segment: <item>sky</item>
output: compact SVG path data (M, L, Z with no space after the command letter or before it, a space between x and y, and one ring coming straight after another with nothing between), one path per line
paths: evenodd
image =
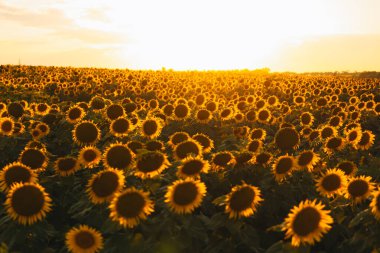
M323 71L380 71L380 0L233 0L229 1L221 0L97 0L0 0L0 64L14 64L35 65L143 69L159 69L163 67L177 70L252 69L268 67L273 71L291 71L300 72Z

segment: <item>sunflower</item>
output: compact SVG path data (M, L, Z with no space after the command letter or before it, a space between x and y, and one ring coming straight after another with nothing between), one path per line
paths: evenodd
M84 109L77 105L74 105L67 110L66 115L66 121L68 121L70 123L75 124L82 120L85 116L86 114L84 110Z
M196 141L192 139L190 139L188 140L180 143L173 149L174 156L177 160L181 160L189 156L202 156L202 148L200 144Z
M210 137L205 134L200 133L196 133L198 134L193 135L192 138L200 143L202 147L202 151L203 153L207 153L211 152L211 151L214 147L214 142Z
M283 229L281 230L286 231L286 238L292 237L291 244L296 247L300 246L300 244L308 244L312 245L316 242L319 242L324 234L328 232L331 228L331 224L333 223L333 218L329 214L331 210L324 210L324 205L315 201L305 200L297 206L293 207L285 220Z
M197 121L203 124L207 124L212 118L212 115L210 111L206 109L199 109L196 113L195 117Z
M262 123L268 123L270 121L271 117L271 113L268 109L264 108L263 108L259 110L257 114L257 120Z
M253 109L250 110L249 110L245 113L245 117L247 121L252 123L255 122L256 118L257 118L256 113L257 112Z
M336 116L334 116L330 118L328 122L328 125L333 126L331 127L339 128L341 125L342 127L343 121L341 118L342 117Z
M351 129L346 132L346 139L347 143L349 143L355 147L360 141L362 137L362 131L360 127L356 127Z
M372 193L374 189L374 184L370 181L373 179L369 176L359 176L357 177L353 177L349 180L345 194L346 198L347 198L352 200L354 204L360 203L369 197Z
M180 143L188 140L189 138L190 140L190 135L186 132L174 132L169 138L168 145L172 147L173 148Z
M123 117L125 114L124 107L118 104L110 104L106 109L104 113L107 120L112 121L120 117Z
M187 119L190 115L190 109L188 105L184 104L177 104L174 109L173 114L175 120L183 120Z
M93 168L98 165L101 159L101 151L97 148L94 146L84 146L79 152L78 159L79 163L85 167L86 168Z
M51 211L51 199L42 186L36 183L14 183L8 193L5 203L5 207L8 214L11 218L21 224L26 225L30 225L38 221L43 219L47 213Z
M355 145L356 148L360 150L367 150L373 145L375 140L375 136L371 131L367 130L366 130L362 132L362 135L359 142Z
M153 212L154 204L149 198L149 193L131 187L127 189L120 193L117 193L111 202L109 206L110 212L110 220L117 222L124 227L132 228L139 224L140 220L144 220Z
M207 173L209 169L210 166L208 161L198 157L188 157L184 159L183 159L181 163L182 163L178 168L178 170L176 174L178 177L183 178L191 177L196 179L199 178L201 173Z
M266 131L264 129L260 128L255 128L251 130L249 134L249 138L251 141L254 140L259 140L264 141L266 136Z
M139 150L146 148L144 147L144 143L141 142L136 140L132 140L127 143L127 147L135 154L138 154Z
M35 140L32 140L30 141L26 144L25 149L30 149L28 148L34 149L38 149L44 152L46 152L46 145L40 142Z
M312 143L315 141L317 141L320 136L320 130L316 129L317 130L312 130L309 135L308 138L309 142Z
M229 151L220 151L218 152L213 154L211 161L212 162L211 167L214 170L220 170L225 168L228 166L232 166L236 164L235 156Z
M283 155L283 156L278 157L272 166L272 174L274 175L277 182L282 182L289 174L290 176L292 172L295 168L296 164L294 157L292 156L287 155Z
M132 126L130 122L127 118L123 117L119 117L111 122L109 132L116 137L123 137L127 136L130 131L132 130Z
M302 126L311 126L313 124L314 120L314 116L309 112L303 112L300 116L300 122Z
M314 166L319 162L320 158L318 154L311 150L307 150L303 151L297 156L296 161L296 165L298 169L306 169L311 172L312 171Z
M103 239L102 234L93 228L86 225L80 225L80 226L72 228L66 233L65 238L65 242L67 247L70 252L75 253L95 253L100 251L103 247Z
M40 149L31 148L27 148L22 151L22 152L19 157L19 161L23 164L30 167L33 170L37 172L44 171L46 168L48 164L49 160L44 151Z
M332 155L334 152L341 151L345 146L345 142L343 138L339 137L331 137L327 139L324 145L324 150L328 155Z
M90 121L85 120L80 122L76 124L74 129L72 132L73 136L73 140L77 143L81 145L92 145L96 143L100 140L101 134L101 132L97 126L97 125Z
M4 118L0 118L0 134L3 135L8 136L12 136L14 129L14 125L15 123L13 119L8 117L2 117Z
M295 148L299 145L300 141L300 137L297 131L292 127L284 127L277 131L276 135L275 136L275 143L280 150L285 151L291 150Z
M68 176L74 174L78 169L79 171L80 166L79 162L76 158L67 156L68 157L62 157L57 159L54 164L54 168L57 174L58 174L61 176Z
M160 134L162 129L162 125L161 120L157 119L159 118L152 117L151 118L145 119L141 124L142 135L147 137L151 139L153 139L159 136Z
M370 204L371 211L377 220L380 220L380 190L378 190L373 194L373 198Z
M35 109L35 113L38 115L44 116L44 115L48 114L50 107L47 103L40 103L36 105Z
M328 197L332 197L335 195L342 195L347 185L347 177L344 173L344 172L338 169L328 169L316 182L316 188L319 193L324 196Z
M144 179L154 177L160 174L160 173L171 165L167 158L166 154L163 153L158 151L149 151L138 155L136 159L136 163L135 170L134 174L139 177Z
M25 183L29 182L31 183L35 183L38 181L37 176L33 170L29 167L19 162L14 162L5 166L0 172L0 189L4 192L8 192L8 191L14 183Z
M198 180L195 180L191 178L187 178L185 179L180 179L174 182L169 186L165 195L165 201L168 205L171 211L179 214L190 213L196 208L201 205L203 198L206 193L206 185L202 182Z
M165 148L164 143L162 141L156 140L151 140L145 143L145 148L150 151L163 151Z
M15 122L14 125L13 135L20 135L24 133L25 132L25 128L24 124L23 124L20 122Z
M123 170L128 168L132 165L134 156L134 153L129 149L127 145L117 142L118 143L111 144L105 151L103 157L103 163L106 168L113 168Z
M268 152L264 152L266 151L259 153L258 153L255 158L255 163L261 165L261 166L265 166L269 164L270 162L271 164L272 158L272 154Z
M17 119L18 118L22 117L24 113L24 107L21 103L16 101L17 102L13 102L9 104L8 103L7 110L8 114L13 117Z
M115 194L123 189L125 181L125 177L123 173L119 170L115 169L106 169L99 172L93 175L88 182L86 190L87 195L88 195L91 202L95 204L99 204L107 201L111 201Z
M327 126L323 126L320 130L320 137L323 139L328 139L328 138L337 136L338 132L336 128L332 126L326 125Z
M336 168L342 170L346 176L351 176L355 175L355 174L357 170L358 169L356 164L354 162L350 161L340 161L336 167Z
M252 215L256 212L258 206L263 199L261 197L261 192L259 188L254 186L243 183L242 185L238 185L233 187L230 193L226 195L225 202L225 212L229 214L229 218L234 219L242 217L248 217Z
M234 115L233 110L230 108L226 108L222 110L221 111L219 115L221 120L224 121L230 120Z

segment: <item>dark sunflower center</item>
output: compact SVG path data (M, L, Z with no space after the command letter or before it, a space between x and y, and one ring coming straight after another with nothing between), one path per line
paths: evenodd
M268 153L260 153L262 154L258 154L256 157L256 162L259 164L266 164L269 160L271 157L272 156Z
M1 125L1 128L3 132L8 132L12 131L13 125L11 121L5 120L7 121L3 121Z
M358 133L355 131L351 131L353 132L350 132L348 137L349 141L353 141L357 139L358 137Z
M190 161L189 161L184 164L183 163L182 173L186 174L187 175L196 175L200 173L201 172L204 165L202 161L196 160L192 160Z
M227 165L231 160L232 158L230 154L228 153L223 153L215 155L214 160L213 158L213 163L219 166L223 166L221 167L227 166Z
M299 136L296 130L290 127L284 127L286 128L281 128L277 133L275 137L275 142L278 147L282 150L288 150L292 149L299 144Z
M95 194L96 196L101 197L107 197L113 194L116 190L119 185L119 179L117 174L113 172L105 172L96 177L91 186L92 190Z
M209 111L205 110L200 110L199 112L198 110L197 117L199 120L206 120L208 119L210 115Z
M117 119L117 121L116 119L112 125L112 129L117 133L124 133L128 131L129 129L129 124L128 120L124 119Z
M82 249L88 249L94 246L95 242L95 238L94 237L90 232L86 231L79 231L75 236L75 242L78 247Z
M179 118L185 118L188 114L189 109L188 108L186 105L180 104L176 106L174 110L174 114Z
M97 157L97 155L95 151L90 149L89 150L85 150L84 155L83 153L83 157L86 162L90 162L94 161Z
M309 136L309 140L312 141L316 139L317 137L318 139L319 133L318 131L312 131Z
M339 175L334 174L330 174L330 175L325 176L322 180L321 184L324 190L329 191L329 192L334 191L340 188L341 184L341 180L339 176Z
M305 124L309 124L311 121L311 116L308 114L302 114L301 119L302 123Z
M175 188L173 195L173 199L174 203L178 205L185 206L190 204L194 202L198 194L198 189L194 183L190 182L183 182L185 183L178 184Z
M211 143L210 139L208 137L200 135L196 135L198 136L194 136L193 138L200 143L203 147L203 148L207 148L210 147Z
M151 142L147 142L146 145L146 149L152 151L157 151L162 149L163 148L163 144L161 142L157 141L149 141Z
M332 128L328 127L324 128L323 128L321 132L321 137L323 138L327 138L333 135L334 132L333 132Z
M14 103L9 104L8 109L8 113L12 116L16 118L18 118L22 116L24 112L24 108L23 107L20 103L16 102L12 102Z
M346 175L350 175L353 171L355 167L354 166L351 162L341 162L337 167L343 171Z
M367 193L369 189L369 185L367 181L363 180L354 180L349 184L347 189L350 195L354 197L359 197L363 196Z
M293 230L296 235L302 236L306 236L318 229L320 221L321 221L321 216L319 212L315 208L311 207L306 207L299 211L296 215L293 222L292 227Z
M247 120L250 121L254 121L256 119L256 115L255 111L249 111L246 115Z
M236 157L236 162L239 164L244 164L248 162L252 159L253 155L252 153L248 152L243 152L239 153Z
M113 120L123 115L124 111L123 112L123 107L119 105L110 105L107 109L106 113L108 118L112 120Z
M46 159L45 155L40 151L35 149L29 149L25 151L24 151L21 156L21 163L22 163L28 166L32 169L37 169L41 168L44 163Z
M258 113L258 118L261 120L266 120L268 119L270 115L269 111L265 110L263 110Z
M302 166L306 166L310 164L312 161L314 156L313 152L305 152L301 154L300 155L298 159L298 165Z
M31 175L30 171L26 168L22 166L19 165L15 165L11 167L5 172L5 181L8 186L12 185L13 183L20 182L27 182L30 180L31 176Z
M181 159L183 159L192 154L197 155L201 152L200 151L198 147L195 142L189 141L179 143L175 150L177 156Z
M293 166L293 160L291 158L285 157L287 158L281 158L278 162L276 168L276 173L279 174L284 174L291 170Z
M129 146L127 147L131 149L133 153L137 154L137 152L138 150L143 148L143 144L140 142L136 141L132 141L127 144Z
M91 107L95 109L95 110L99 110L104 108L105 107L105 103L104 103L103 99L95 98L97 99L93 99L91 102Z
M46 110L47 110L47 105L45 104L38 104L37 109L38 111L43 112Z
M123 169L129 166L132 160L132 156L130 152L127 147L121 146L112 146L108 151L106 155L107 164L112 168Z
M143 127L143 131L146 135L151 136L149 135L153 135L157 132L158 128L158 125L156 121L154 120L148 120L144 122Z
M134 103L126 103L124 106L124 108L127 113L131 113L137 109L137 105Z
M246 210L246 209L251 207L253 202L255 198L255 194L254 190L249 187L244 187L234 192L231 196L229 205L232 210L238 212Z
M45 200L43 194L39 189L34 186L26 185L16 190L11 197L11 205L14 210L18 215L25 216L30 216L37 215L43 208Z
M231 113L231 111L227 109L223 110L221 113L221 117L224 118L228 117Z
M142 155L142 156L137 162L137 166L136 166L139 171L146 173L152 172L157 170L163 165L164 159L164 155L160 153L156 153L152 154L153 153L149 153Z
M116 209L118 214L123 217L126 218L133 218L138 217L138 216L143 210L146 203L145 202L144 197L140 194L136 192L130 192L120 196L116 204Z
M334 137L332 138L328 141L326 146L328 147L326 148L332 149L336 149L340 147L342 143L342 140L341 139L337 137Z
M97 127L92 123L88 122L84 122L77 126L77 127L75 130L75 136L80 142L85 143L92 143L96 141L99 133Z
M81 110L78 108L73 108L69 111L68 116L69 118L73 120L80 118L81 114Z
M250 136L252 140L257 139L261 139L263 135L263 131L261 129L257 129L257 130L252 131Z
M249 151L254 153L257 152L261 145L259 144L261 144L259 140L254 140L250 142L248 146L248 149Z
M364 132L359 143L359 145L363 146L367 145L370 141L370 135L366 132Z
M60 159L58 162L58 170L63 171L69 171L75 168L76 162L77 162L76 159L72 158L63 158L65 159Z
M329 124L332 126L338 126L340 123L340 118L338 116L334 116L336 117L331 118Z
M172 138L171 142L175 145L176 145L187 140L188 140L188 136L186 134L182 133L177 133L179 134L175 134Z

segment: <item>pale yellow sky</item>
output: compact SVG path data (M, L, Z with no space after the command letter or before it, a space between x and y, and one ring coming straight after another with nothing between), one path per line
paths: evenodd
M115 1L107 0L0 0L0 64L18 64L19 58L22 64L37 65L75 66L144 69L159 69L163 67L177 69L232 69L269 67L274 71L346 71L380 70L380 4L379 0L266 0L236 0L232 1L216 0L162 0Z

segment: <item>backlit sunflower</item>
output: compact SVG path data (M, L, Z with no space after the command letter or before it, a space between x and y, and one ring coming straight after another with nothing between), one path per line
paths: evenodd
M68 121L70 123L75 124L77 123L84 118L86 114L84 110L84 109L77 105L75 105L68 109L68 110L66 113L66 121Z
M103 247L103 238L101 233L93 228L86 225L80 225L80 226L72 228L67 232L65 236L65 240L66 246L70 252L75 253L95 253L100 251Z
M335 152L342 150L345 146L345 142L343 138L339 137L331 137L327 139L324 145L324 151L328 154L330 155L334 153Z
M4 117L0 118L0 133L1 135L10 136L13 134L14 128L14 120L11 118L7 117Z
M311 172L312 170L313 172L313 167L318 163L320 159L319 155L312 150L306 150L304 151L303 151L297 156L296 161L296 165L298 169L306 169Z
M202 148L200 144L196 141L192 139L190 139L186 141L180 143L176 146L175 147L173 151L174 156L177 160L181 160L189 156L202 156Z
M342 195L346 188L347 184L347 177L344 173L344 172L338 169L328 169L316 182L316 188L319 193L324 196L328 197L332 197L335 195Z
M169 138L168 145L172 147L173 148L180 143L189 139L190 139L190 135L186 132L174 132Z
M230 120L234 115L233 110L230 108L226 108L221 110L219 115L221 120L224 121Z
M107 120L112 121L120 117L123 117L125 114L124 107L118 104L110 104L106 109L104 113Z
M101 159L101 151L97 148L94 146L85 146L79 151L78 160L80 164L86 168L93 168L98 165Z
M264 141L264 140L266 136L266 131L264 129L260 128L255 128L251 130L249 134L249 139L252 140L260 140Z
M33 170L37 172L44 171L46 168L48 164L49 160L44 151L39 149L31 148L27 148L22 151L22 152L19 157L19 162L28 166Z
M204 154L211 152L211 151L214 147L214 141L208 136L205 134L200 133L193 135L192 138L197 141L201 144L203 153L206 153Z
M216 171L225 169L228 166L233 166L236 164L236 160L234 155L229 151L220 151L218 152L213 154L211 161L211 168Z
M145 143L145 148L150 151L164 151L165 149L164 143L162 141L156 140L151 140Z
M337 136L338 132L336 128L332 126L326 125L327 126L323 126L320 130L320 137L323 139L328 139L328 138Z
M282 182L287 176L291 175L292 171L295 169L296 163L294 157L289 155L284 155L279 157L278 157L272 166L272 173L275 177L275 180L278 182Z
M371 211L373 215L374 215L377 220L380 220L380 190L377 190L377 191L373 193L373 198L370 204Z
M125 181L125 177L121 170L114 169L107 169L98 172L91 177L87 184L86 191L87 194L92 203L99 204L107 201L111 201L115 194L119 192L123 189Z
M300 116L300 122L302 126L311 126L313 124L314 120L314 116L309 112L303 112Z
M209 169L210 166L207 160L203 160L202 158L194 157L188 157L182 160L182 164L178 167L178 170L176 174L178 177L183 178L191 177L196 179L199 178L201 173L207 173Z
M136 140L134 140L127 142L127 146L134 154L138 154L139 150L143 149L145 148L144 143L141 142Z
M196 113L195 117L197 121L201 123L206 124L212 119L212 115L210 111L206 109L199 109Z
M300 137L297 131L297 130L292 127L284 127L277 131L276 135L275 136L275 143L278 148L283 151L288 151L294 149L299 145L300 141Z
M170 163L167 158L166 154L163 153L158 151L150 151L137 155L136 160L136 162L134 174L139 177L144 179L154 177L158 175L164 170L170 166Z
M177 104L174 109L173 114L173 119L178 120L183 120L187 119L190 115L190 109L188 105L184 104Z
M129 149L127 145L118 142L110 145L105 151L103 155L103 163L106 168L113 168L117 169L124 170L128 168L132 165L135 154Z
M131 124L129 120L127 118L123 117L119 117L111 122L109 132L116 137L123 137L127 136L132 129L133 129Z
M147 137L151 139L153 139L159 136L161 132L163 126L162 125L161 120L158 119L158 118L150 117L152 118L145 119L141 124L142 135Z
M79 171L80 166L79 162L76 158L67 156L68 157L61 157L56 160L54 164L54 168L57 174L58 174L61 176L68 176L74 174L78 169Z
M350 161L342 161L337 164L336 168L342 170L346 176L351 176L355 175L355 174L357 170L358 169L356 164L354 162Z
M362 202L370 196L375 188L372 182L371 183L372 178L369 176L359 176L357 177L353 177L349 180L345 194L345 197L353 201L354 205Z
M367 130L366 130L362 132L362 135L359 142L355 145L356 148L360 150L367 150L373 145L375 140L375 136L371 131Z
M260 152L263 146L263 142L261 140L255 139L249 142L248 143L246 147L247 150L253 153L257 153Z
M258 164L262 166L267 166L270 162L271 164L272 158L273 158L271 153L264 151L265 152L258 153L255 157L254 159L256 164Z
M8 193L5 203L5 207L8 214L12 219L23 225L30 225L38 221L43 219L47 213L51 211L51 199L42 186L36 183L14 183Z
M248 217L252 215L256 212L258 206L263 199L261 197L261 192L259 188L254 186L243 183L242 185L238 185L233 187L230 193L226 195L225 202L225 212L229 214L229 218L234 219L242 217Z
M97 125L90 121L85 120L80 122L76 124L74 130L72 131L73 139L75 142L81 145L92 145L96 143L100 140L101 134L101 132L97 126Z
M37 176L33 170L29 167L19 162L14 162L5 166L0 172L0 190L4 192L8 192L12 185L16 183L25 183L29 182L32 183L36 183L38 180Z
M348 143L354 146L354 147L359 143L362 138L362 132L360 127L356 127L356 128L349 129L346 133L346 139L347 143Z
M127 189L120 193L117 193L114 198L113 198L109 207L110 211L110 219L118 223L123 227L132 228L139 224L140 220L144 220L153 212L154 204L149 198L149 193L145 192L132 187Z
M189 213L193 212L193 210L201 205L203 198L206 194L206 185L202 182L198 180L195 180L191 178L187 178L185 179L181 179L174 182L169 186L165 195L165 201L168 205L172 212L180 214Z
M283 231L286 231L286 235L285 238L292 238L291 243L293 246L297 247L303 244L308 244L312 245L316 242L319 242L324 234L328 232L331 228L331 224L333 223L333 218L329 214L331 210L324 210L324 205L315 201L306 200L301 202L298 206L293 207L290 212L284 223Z
M267 108L263 108L259 110L257 114L257 120L262 123L268 123L270 121L271 117L271 113Z

